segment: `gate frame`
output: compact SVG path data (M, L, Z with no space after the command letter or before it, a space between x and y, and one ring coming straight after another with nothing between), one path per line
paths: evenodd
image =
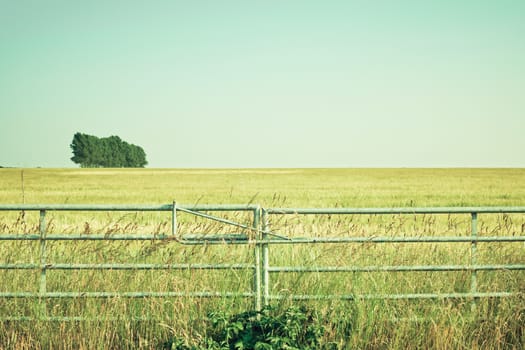
M519 296L524 292L497 291L493 292L478 292L477 287L477 271L525 270L525 264L493 264L479 265L477 261L477 243L482 242L525 242L525 236L478 236L478 214L500 214L525 213L525 206L497 207L358 208L264 208L259 205L179 205L175 201L171 204L161 205L60 205L8 204L0 205L0 211L39 211L39 234L0 234L0 240L18 240L39 241L40 264L0 264L0 270L40 270L38 293L24 292L0 292L0 298L36 298L41 301L43 317L48 319L45 300L51 298L102 298L121 297L130 298L165 297L232 298L236 297L253 298L254 310L260 310L272 300L284 299L301 300L337 299L344 300L397 299L435 299L460 298L473 300L471 307L475 308L475 301L480 298L497 298ZM253 269L253 287L251 292L82 292L48 292L46 282L47 272L51 269L93 269L103 270L118 269L133 270L156 269L176 270L181 269L218 270L233 269ZM54 264L48 261L46 242L52 240L160 240L171 239L178 243L188 245L211 244L235 244L252 245L254 250L253 264ZM384 266L304 267L270 266L270 244L299 244L368 243L378 244L399 243L446 243L470 243L470 262L466 265ZM402 271L471 271L470 292L460 293L373 294L355 295L271 295L270 290L270 274L276 272L317 272L372 272L377 271L389 272ZM427 214L470 214L471 236L353 237L321 237L290 238L269 230L270 216L275 215L371 215L376 214L408 215ZM171 212L171 234L151 235L124 234L102 235L48 234L46 224L47 211L94 211ZM250 235L229 237L224 235L196 237L178 235L177 211L187 213L254 232ZM224 212L228 211L241 212L251 211L253 216L251 226L208 214L203 212ZM78 319L78 317L63 317L60 319Z

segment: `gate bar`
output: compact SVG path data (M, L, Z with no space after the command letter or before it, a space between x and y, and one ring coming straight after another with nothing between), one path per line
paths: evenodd
M479 213L525 213L525 206L510 206L508 207L412 207L384 208L270 208L266 209L269 214L354 214L470 214L474 212Z

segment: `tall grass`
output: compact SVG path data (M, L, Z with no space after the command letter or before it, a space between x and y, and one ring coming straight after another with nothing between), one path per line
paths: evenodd
M26 170L24 174L26 203L169 203L174 199L183 203L260 203L265 206L371 206L525 205L525 172L519 169L385 170L340 169L238 170ZM325 322L324 342L339 348L385 349L390 348L470 348L519 349L525 345L525 297L478 300L474 309L467 299L342 301L332 300L304 302ZM86 321L5 321L0 324L0 349L42 349L157 348L173 337L179 337L192 344L206 337L206 314L212 311L242 312L253 307L251 298L148 298L142 299L107 298L103 299L48 299L45 304L47 316L83 316ZM254 271L246 270L75 271L47 270L47 291L234 291L251 291ZM452 244L448 243L400 244L342 244L303 246L271 245L269 263L273 266L339 266L469 264L470 243ZM377 272L373 273L271 273L271 293L284 296L294 294L372 294L470 291L470 274L466 272ZM48 242L47 261L55 263L254 263L253 246L198 245L186 246L172 241L116 242ZM275 215L270 218L271 229L290 237L322 236L470 235L469 215L389 215L313 216ZM140 233L170 233L169 213L75 213L53 212L47 216L48 232L93 234ZM524 243L478 243L477 258L479 264L524 263ZM479 215L479 235L524 235L525 215ZM478 291L506 290L518 292L525 290L525 276L522 271L478 272ZM1 263L39 263L39 242L0 241ZM38 291L40 271L26 270L10 271L0 270L0 291ZM0 233L38 233L38 213L2 213L0 219ZM179 232L184 233L234 233L237 229L182 213L179 218ZM0 316L38 316L42 311L41 301L29 299L0 299ZM0 203L20 203L19 169L2 169L0 173ZM219 213L223 217L251 225L251 216L231 213ZM298 302L285 298L273 303L282 310Z

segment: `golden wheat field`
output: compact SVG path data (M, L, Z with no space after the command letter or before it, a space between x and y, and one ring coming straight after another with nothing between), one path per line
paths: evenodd
M201 203L228 203L245 204L251 202L264 206L311 207L368 207L421 206L474 206L523 205L525 194L525 169L520 169L0 169L0 202L5 203L116 203L169 203L173 201L190 204Z

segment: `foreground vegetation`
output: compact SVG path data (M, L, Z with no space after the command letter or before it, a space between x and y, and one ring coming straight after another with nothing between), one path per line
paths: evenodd
M144 348L249 348L258 344L259 348L285 348L285 339L308 340L311 348L437 348L469 348L519 349L525 346L525 300L524 295L510 298L478 300L474 307L471 299L339 301L335 300L294 302L286 298L272 302L272 308L255 316L252 298L160 298L50 299L45 305L25 299L0 299L0 317L38 316L45 310L48 316L83 316L88 321L5 321L0 324L0 348L41 349ZM314 169L195 170L47 169L1 169L0 174L0 203L128 203L164 204L173 202L189 204L257 203L267 207L352 207L525 205L525 169ZM253 271L249 269L215 271L205 270L110 270L51 270L47 277L47 291L219 291L248 292L252 289ZM463 292L470 291L471 273L461 272L338 273L276 273L271 276L271 294L284 296L294 294L345 294ZM471 244L431 244L271 246L271 266L337 266L469 264ZM182 246L174 241L116 242L57 242L48 242L48 260L57 263L253 263L253 245L234 246L212 245ZM276 215L271 218L271 229L289 236L462 235L470 235L469 215L448 215L284 216ZM170 213L56 213L48 213L48 232L53 233L170 233ZM477 259L480 264L524 263L524 243L478 244ZM479 235L525 235L525 214L479 216ZM478 272L478 291L525 291L525 274L521 271ZM39 242L0 241L0 263L39 263ZM1 291L38 291L40 270L0 270ZM38 233L38 213L0 212L0 233ZM236 229L185 214L179 216L179 230L186 233L207 232L233 233ZM223 217L250 225L252 218L248 215L219 213ZM307 328L293 329L294 320ZM295 343L298 348L306 348L305 343ZM313 333L303 333L309 326Z

